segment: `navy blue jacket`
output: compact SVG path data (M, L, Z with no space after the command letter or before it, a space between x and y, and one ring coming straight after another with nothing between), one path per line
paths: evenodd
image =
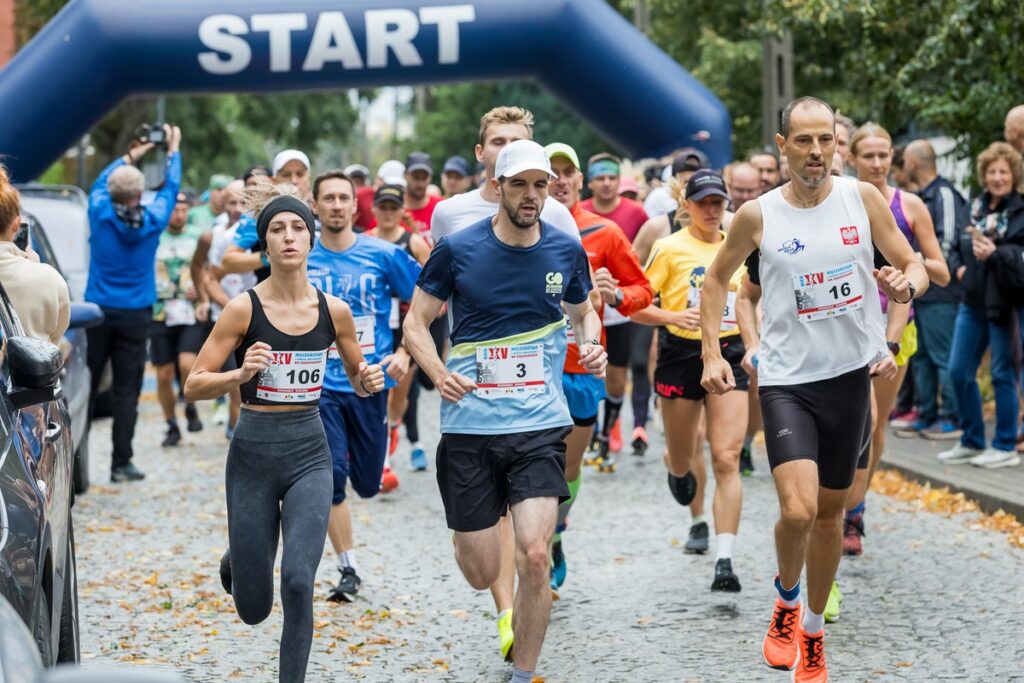
M969 208L966 201L953 184L941 176L937 176L930 184L918 193L930 213L934 226L936 237L951 274L949 286L942 287L932 283L924 294L917 300L921 302L940 302L958 304L961 300L961 286L955 275L955 269L950 263L951 252L957 249L961 235L969 221Z
M181 181L182 169L180 152L168 156L165 183L152 202L144 207L142 226L130 227L117 215L107 187L108 178L115 169L126 164L121 157L108 166L95 181L90 192L89 214L90 226L90 265L88 282L85 295L86 300L106 308L129 309L147 309L156 301L155 258L160 236L168 223L173 210Z

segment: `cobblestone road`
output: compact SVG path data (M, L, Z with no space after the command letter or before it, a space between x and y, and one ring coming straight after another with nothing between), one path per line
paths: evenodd
M588 471L565 540L570 574L554 610L539 670L550 681L789 681L760 664L759 647L773 597L774 555L771 530L778 510L763 456L754 477L745 481L744 515L734 561L744 589L737 597L709 593L714 556L687 556L682 551L690 516L670 498L659 456L628 459L613 476ZM273 681L280 628L280 603L265 624L252 628L241 623L219 585L215 568L226 543L223 473L226 445L222 429L211 425L208 405L201 410L208 427L175 449L160 449L163 427L156 403L144 402L136 440L137 464L149 475L144 483L109 485L109 420L96 422L91 439L93 488L75 506L81 604L83 662L148 665L175 670L193 681ZM1002 681L1023 677L1024 554L1009 547L1003 535L970 527L967 517L944 518L874 495L869 500L866 554L841 566L841 583L846 599L841 621L827 630L833 680L969 680ZM468 587L456 568L433 473L410 473L405 445L396 457L402 485L395 493L354 504L358 556L364 581L358 602L339 606L322 600L337 574L327 552L317 577L316 628L308 680L429 681L505 681L511 668L499 659L491 598ZM427 394L420 410L428 443L436 443L437 394ZM663 439L652 430L652 453L661 453Z

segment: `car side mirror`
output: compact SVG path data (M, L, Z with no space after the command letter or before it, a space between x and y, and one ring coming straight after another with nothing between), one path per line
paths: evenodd
M73 329L84 329L98 326L104 321L105 315L100 307L94 303L82 302L76 302L70 304L70 322L69 327Z
M60 349L51 343L30 337L20 336L7 339L6 349L12 385L8 389L8 395L15 408L19 409L53 400L58 396L59 379L63 361Z

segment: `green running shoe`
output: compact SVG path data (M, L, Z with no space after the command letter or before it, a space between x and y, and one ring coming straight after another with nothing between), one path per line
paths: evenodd
M843 596L839 589L838 582L833 581L832 586L826 604L823 615L826 623L834 623L838 621L843 600Z
M497 626L499 634L500 644L500 652L505 661L512 662L512 652L514 637L512 626L512 609L508 609L497 619Z

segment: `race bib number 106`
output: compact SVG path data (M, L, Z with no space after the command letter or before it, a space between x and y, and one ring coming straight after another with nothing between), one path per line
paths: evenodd
M476 395L483 398L493 398L544 392L544 344L524 344L513 346L502 346L478 348L476 353L477 387Z
M307 402L319 399L321 393L327 357L327 349L319 351L300 351L272 352L274 357L272 364L257 375L256 398L277 403Z

